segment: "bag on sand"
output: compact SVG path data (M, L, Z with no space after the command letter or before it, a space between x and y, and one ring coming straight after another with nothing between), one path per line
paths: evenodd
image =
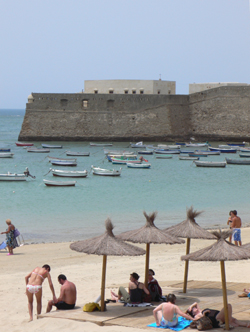
M98 310L99 310L100 312L101 308L99 304L94 302L89 302L91 303L86 303L83 308L83 311L88 312L92 312Z
M190 324L190 328L196 328L200 331L203 331L213 329L212 321L211 321L209 317L205 316L202 317L196 321L194 321Z

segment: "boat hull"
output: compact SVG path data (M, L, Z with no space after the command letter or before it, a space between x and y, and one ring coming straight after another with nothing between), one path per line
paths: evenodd
M64 187L75 186L76 182L77 181L57 181L43 180L45 185L47 186L58 187Z
M127 163L127 167L130 168L137 168L144 169L142 168L149 169L151 166L151 164L139 164Z
M222 162L214 162L210 161L212 162L198 161L194 161L195 165L198 167L213 167L222 168L226 167L226 161Z
M226 159L227 164L240 165L250 165L250 160L235 159L231 159L227 158Z
M67 151L66 154L68 156L90 156L90 153L88 152L75 152Z
M52 169L51 171L53 175L53 176L62 177L67 177L76 178L83 177L87 177L88 172L86 170L84 171L70 171L58 170L54 170Z
M77 166L77 163L76 162L62 161L52 160L50 161L52 165L61 166L68 166L73 167Z
M16 146L32 146L35 144L31 143L27 143L15 142Z
M43 148L54 149L60 149L64 146L60 145L53 145L41 144Z
M27 177L23 174L0 174L0 181L26 181L27 179Z
M0 153L0 158L13 158L14 154L15 153L1 152Z

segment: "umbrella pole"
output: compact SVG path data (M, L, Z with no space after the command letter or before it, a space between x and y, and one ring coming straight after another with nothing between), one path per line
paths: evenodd
M186 293L187 286L188 276L189 261L187 259L185 262L184 280L183 287L183 293ZM186 247L186 255L188 255L190 251L190 238L187 238Z
M150 245L148 242L146 245L146 253L145 268L145 275L144 284L147 289L148 281L148 277L149 263L150 249Z
M225 319L225 329L228 330L229 330L229 325L228 308L227 298L226 281L225 270L224 261L220 261L221 269L221 278L222 282L223 298L224 309Z
M104 300L105 294L105 284L106 274L106 270L107 256L105 255L103 255L103 261L102 270L102 274L101 291L101 311L104 311L105 309L105 304Z

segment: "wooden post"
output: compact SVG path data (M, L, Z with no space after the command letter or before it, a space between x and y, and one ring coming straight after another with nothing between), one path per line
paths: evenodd
M227 296L226 281L225 270L224 261L220 261L221 269L221 278L222 282L223 298L224 309L225 319L225 329L228 330L229 330L229 324L228 309Z
M150 249L150 245L148 242L146 245L146 252L145 267L145 275L144 284L147 289L148 283L148 277L149 263Z
M189 261L187 259L185 262L184 278L183 289L183 293L186 293L187 286L188 276ZM186 255L188 255L190 251L190 238L187 238L186 247Z
M105 284L106 274L106 270L107 256L105 255L103 255L103 259L102 272L101 291L101 311L104 311L105 309L105 303L104 299L105 295Z

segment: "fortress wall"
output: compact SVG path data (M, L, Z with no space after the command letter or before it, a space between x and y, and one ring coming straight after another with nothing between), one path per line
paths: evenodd
M250 136L249 126L250 116L250 86L244 87L219 87L221 88L207 90L202 92L190 95L189 100L190 120L192 124L191 131L196 138L211 140L249 140Z
M18 140L45 140L49 141L66 140L73 141L86 140L135 141L139 140L152 141L160 141L189 140L192 135L198 140L233 140L237 141L250 140L249 122L250 118L250 86L238 87L226 86L188 95L163 95L89 94L43 94L33 93L34 102L26 104L26 113Z
M67 140L75 141L80 140L118 140L122 141L131 140L156 140L169 139L180 134L185 135L186 125L188 118L188 96L164 95L137 95L81 94L41 94L33 93L34 102L26 104L26 112L21 131L19 136L19 140Z

